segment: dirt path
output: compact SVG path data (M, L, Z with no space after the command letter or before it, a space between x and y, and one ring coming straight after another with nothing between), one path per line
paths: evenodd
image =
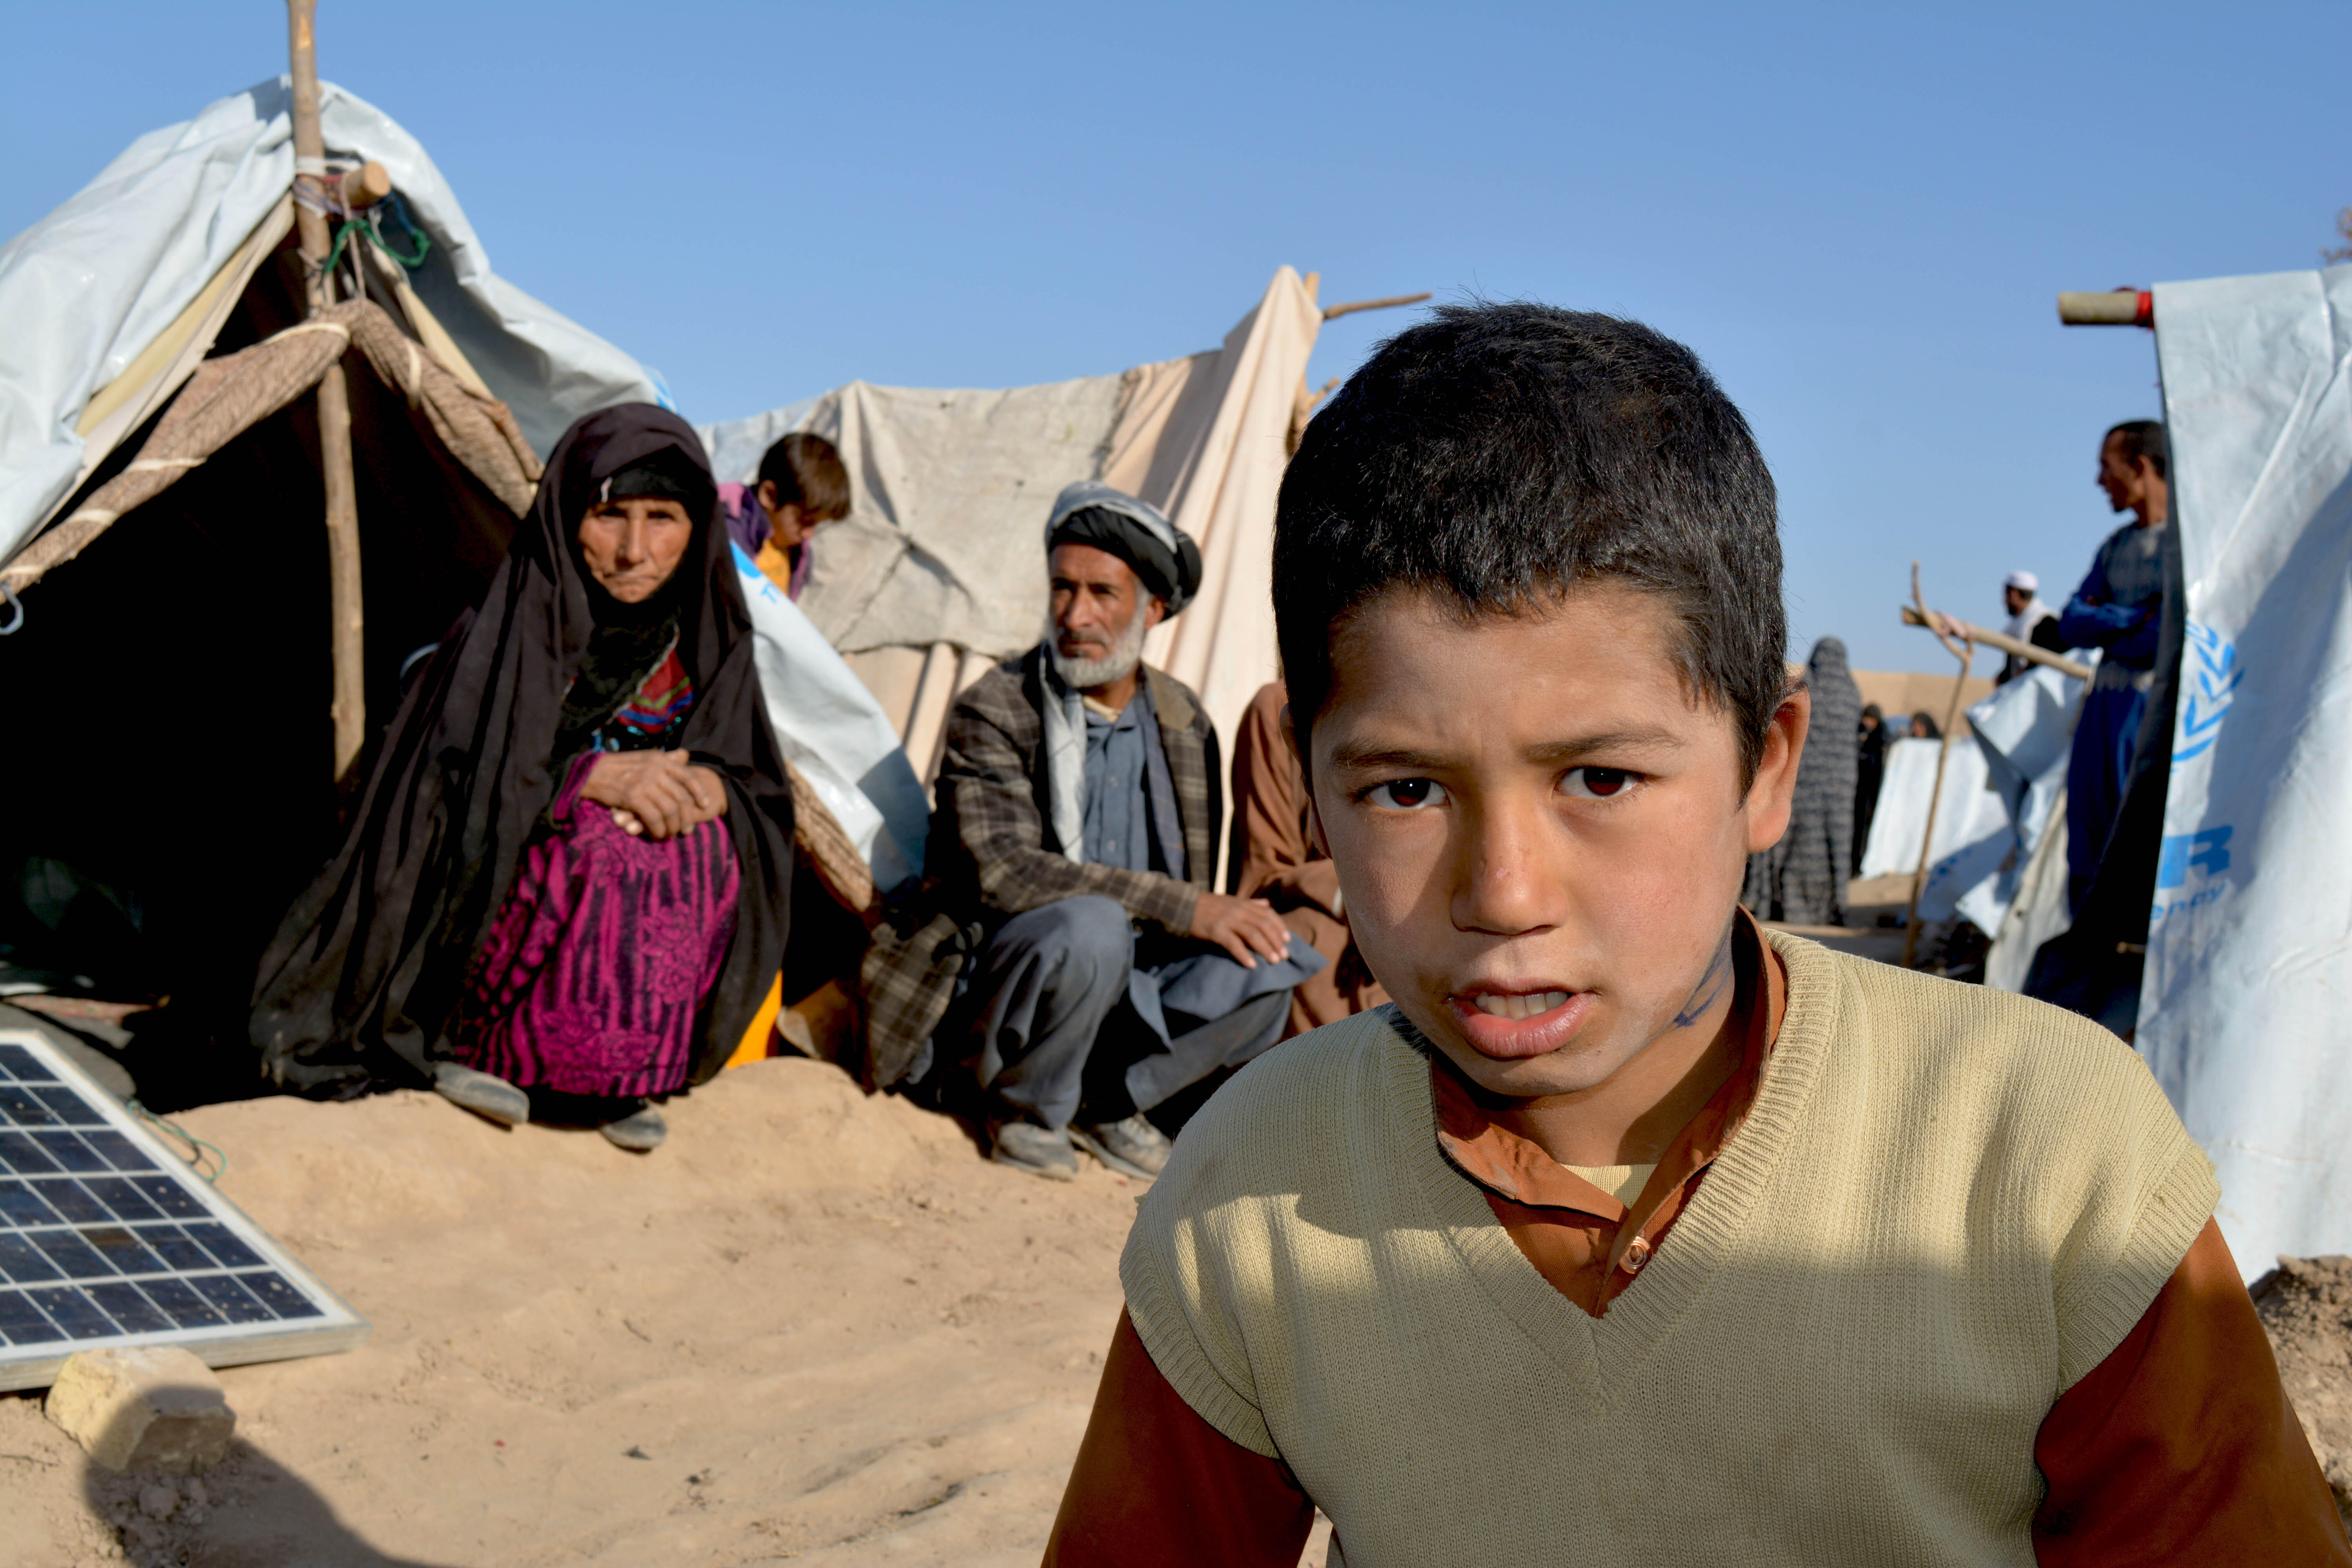
M340 1106L277 1099L205 1108L178 1120L230 1155L222 1188L374 1323L371 1343L346 1355L224 1372L240 1422L237 1453L190 1498L151 1496L142 1515L135 1488L93 1474L27 1397L0 1399L0 1562L34 1568L119 1560L227 1568L400 1563L488 1565L1034 1564L1051 1521L1120 1302L1115 1265L1139 1188L1091 1165L1075 1185L1051 1184L986 1164L954 1124L891 1098L868 1100L831 1067L782 1059L737 1070L669 1109L670 1142L649 1158L626 1156L590 1132L497 1129L424 1094L402 1093Z

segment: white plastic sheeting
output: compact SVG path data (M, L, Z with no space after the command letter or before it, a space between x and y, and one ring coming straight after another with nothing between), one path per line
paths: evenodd
M1965 918L1988 933L1998 933L2024 872L2052 820L2054 804L2062 797L2074 716L2085 683L2039 666L1967 710L1970 736L1954 739L1937 811L1930 861L1918 904L1923 922ZM1911 873L1916 869L1941 741L1905 739L1890 747L1885 778L1860 873L1864 878Z
M2173 754L2137 1042L2191 1131L2215 1162L2222 1189L2218 1217L2242 1268L2258 1274L2275 1254L2308 1255L2352 1250L2352 267L2159 286L2155 291L2158 349L2173 461L2172 503L2187 581L2186 630Z
M929 807L921 784L908 765L895 727L869 692L805 616L738 548L733 552L754 632L754 658L772 729L784 755L798 767L866 859L879 889L887 891L922 868Z
M42 524L84 473L85 442L75 427L89 402L184 310L289 192L293 173L289 82L282 77L212 103L193 120L142 136L80 192L0 250L0 560L13 553ZM385 114L331 83L320 83L322 130L330 156L382 162L433 247L411 283L542 455L573 418L618 401L663 401L655 378L625 353L496 276L457 198L421 146Z
M2000 795L1988 787L1990 775L1983 755L1963 737L1952 744L1936 814L1927 882L1923 889L1918 910L1923 921L1951 920L1958 896L1983 877L1987 847L2008 837L2009 819ZM1911 874L1916 869L1942 741L1906 738L1889 747L1879 800L1859 875L1864 878ZM1975 876L1956 882L1955 873L1975 867Z

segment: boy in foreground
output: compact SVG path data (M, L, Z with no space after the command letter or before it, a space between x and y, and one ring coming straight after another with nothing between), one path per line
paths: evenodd
M1394 1005L1314 1032L1253 1063L1196 1116L1141 1209L1121 1267L1128 1304L1047 1555L1048 1563L1295 1565L1318 1504L1348 1563L2352 1563L2352 1552L2218 1228L2211 1170L2129 1048L2083 1020L2034 1002L1868 963L1755 925L1736 904L1746 858L1785 828L1809 703L1787 685L1774 488L1744 421L1688 351L1634 323L1525 305L1447 309L1384 346L1309 429L1282 486L1273 581L1294 739L1358 942Z

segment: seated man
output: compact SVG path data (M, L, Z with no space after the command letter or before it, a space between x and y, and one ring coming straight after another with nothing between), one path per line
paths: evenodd
M1330 965L1293 991L1286 1038L1381 1005L1389 999L1350 938L1334 865L1314 840L1311 804L1297 760L1285 729L1286 688L1277 680L1262 688L1238 725L1233 770L1234 813L1230 862L1233 891L1268 900L1293 934L1315 948Z
M1292 988L1323 965L1265 903L1211 892L1222 792L1216 736L1193 691L1140 660L1145 633L1187 604L1201 582L1199 548L1147 503L1085 480L1062 491L1047 523L1052 621L1042 645L980 679L950 714L929 843L939 920L968 933L957 942L878 941L866 978L887 999L870 1010L869 1047L877 1062L913 1060L919 1077L934 1021L939 1071L971 1061L987 1099L996 1161L1056 1180L1076 1176L1075 1142L1111 1169L1149 1177L1165 1164L1171 1142L1142 1113L1214 1072L1251 1059L1280 1037ZM960 965L940 959L959 946L972 956Z
M796 602L806 585L812 564L811 539L817 527L847 515L851 501L848 478L835 446L822 436L796 432L775 442L764 455L754 485L721 484L720 502L732 538L782 591Z

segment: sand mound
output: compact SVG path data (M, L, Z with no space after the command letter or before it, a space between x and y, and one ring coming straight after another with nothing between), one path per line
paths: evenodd
M2271 1339L2284 1383L2341 1511L2352 1525L2352 1257L2327 1256L2312 1258L2279 1258L2279 1268L2256 1281L2252 1289L2259 1312Z
M625 1155L592 1132L496 1128L420 1092L330 1106L280 1098L204 1108L178 1120L229 1153L222 1188L373 1322L373 1341L355 1353L222 1373L240 1420L238 1449L197 1489L152 1489L94 1472L27 1397L0 1399L0 1562L46 1566L130 1559L152 1565L494 1564L1035 1563L1083 1427L1120 1299L1115 1266L1139 1187L1089 1165L1076 1184L1048 1184L985 1163L955 1124L892 1098L869 1099L829 1066L782 1058L740 1069L669 1108L670 1142L649 1157Z

